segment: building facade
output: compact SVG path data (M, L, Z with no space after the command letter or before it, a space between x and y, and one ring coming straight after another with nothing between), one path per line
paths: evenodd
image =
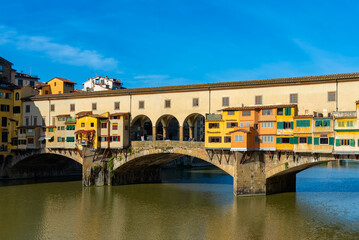
M123 84L120 80L120 79L109 78L106 76L107 77L96 76L96 77L88 79L87 81L83 83L84 86L83 91L101 91L110 90L121 89Z

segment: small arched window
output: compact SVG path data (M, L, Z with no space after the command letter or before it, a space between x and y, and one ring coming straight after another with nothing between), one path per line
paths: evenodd
M15 98L15 100L19 100L19 93L16 93Z

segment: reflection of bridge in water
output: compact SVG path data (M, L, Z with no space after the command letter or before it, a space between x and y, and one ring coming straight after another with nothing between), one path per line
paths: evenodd
M324 162L336 161L332 154L316 154L285 152L261 152L257 151L249 152L233 152L225 150L204 149L204 142L182 141L133 141L130 149L104 149L97 151L85 148L81 151L72 149L51 149L29 152L24 155L19 154L12 158L1 161L1 177L26 177L59 176L77 172L82 168L84 185L110 185L161 182L161 166L181 157L190 156L203 160L221 169L233 177L233 186L235 195L260 194L267 194L291 191L295 191L296 185L296 173Z

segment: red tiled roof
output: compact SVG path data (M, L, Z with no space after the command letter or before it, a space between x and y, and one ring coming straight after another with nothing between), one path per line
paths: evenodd
M80 116L85 115L91 115L94 113L91 111L83 111L76 113L76 116L82 115Z
M74 82L64 78L54 77L54 78L48 81L48 82L54 79L58 79L64 82L70 83L73 84L77 84Z
M293 107L297 107L297 105L295 104L280 104L276 105L264 105L252 106L234 107L225 108L220 111L233 111L250 110L265 109L276 108Z
M120 113L115 113L109 115L111 116L118 116L129 115L129 112L118 112Z
M60 115L55 116L57 117L63 117L72 116L69 114L62 114Z
M313 118L313 115L296 115L298 116L294 116L293 118Z

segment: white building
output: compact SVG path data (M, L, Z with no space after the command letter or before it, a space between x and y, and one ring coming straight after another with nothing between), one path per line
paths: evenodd
M124 88L121 86L123 85L119 79L117 79L117 80L113 78L104 77L96 76L98 77L91 78L85 82L83 83L84 87L83 90L86 91L96 91L111 90Z

